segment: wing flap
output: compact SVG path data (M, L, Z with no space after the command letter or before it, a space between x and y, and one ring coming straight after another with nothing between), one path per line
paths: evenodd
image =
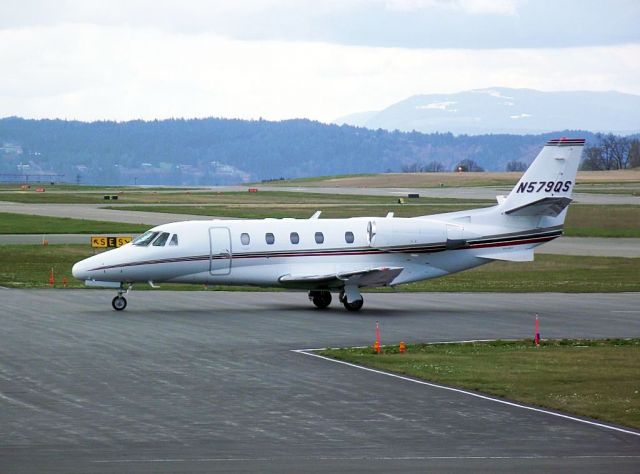
M534 249L520 249L518 250L505 250L490 252L477 256L485 259L496 260L518 262L526 262L534 260Z
M390 284L402 271L404 267L380 267L323 275L295 275L287 274L280 277L279 282L285 286L307 288L340 288L347 285L360 287L383 286Z

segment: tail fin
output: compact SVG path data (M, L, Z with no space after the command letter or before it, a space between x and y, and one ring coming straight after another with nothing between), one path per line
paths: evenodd
M578 139L561 138L549 141L529 167L520 180L501 204L502 212L509 215L528 216L557 216L571 203L571 194L574 186L581 155L585 139Z

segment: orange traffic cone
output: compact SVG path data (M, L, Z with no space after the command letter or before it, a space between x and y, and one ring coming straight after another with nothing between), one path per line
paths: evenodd
M399 351L402 355L403 354L406 352L406 346L403 340L399 344Z

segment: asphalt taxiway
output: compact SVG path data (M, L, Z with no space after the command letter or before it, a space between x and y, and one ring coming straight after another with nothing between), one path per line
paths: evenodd
M375 322L380 321L383 343L531 337L535 312L540 315L542 337L640 337L640 294L367 294L364 311L353 315L335 304L328 311L313 310L304 293L266 293L135 291L129 295L129 308L120 314L110 308L110 291L76 290L0 290L0 472L206 472L217 471L318 472L533 471L636 472L640 469L640 436L632 430L627 433L415 383L322 360L292 350L327 346L366 345L373 343Z

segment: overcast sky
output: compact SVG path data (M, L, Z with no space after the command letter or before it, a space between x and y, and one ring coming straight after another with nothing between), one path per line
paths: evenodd
M223 117L281 119L301 117L329 121L349 113L380 109L414 94L452 92L493 86L522 87L544 90L612 90L640 94L640 0L259 0L211 1L199 0L0 0L0 117L14 115L31 118L106 119L122 120L179 117Z

